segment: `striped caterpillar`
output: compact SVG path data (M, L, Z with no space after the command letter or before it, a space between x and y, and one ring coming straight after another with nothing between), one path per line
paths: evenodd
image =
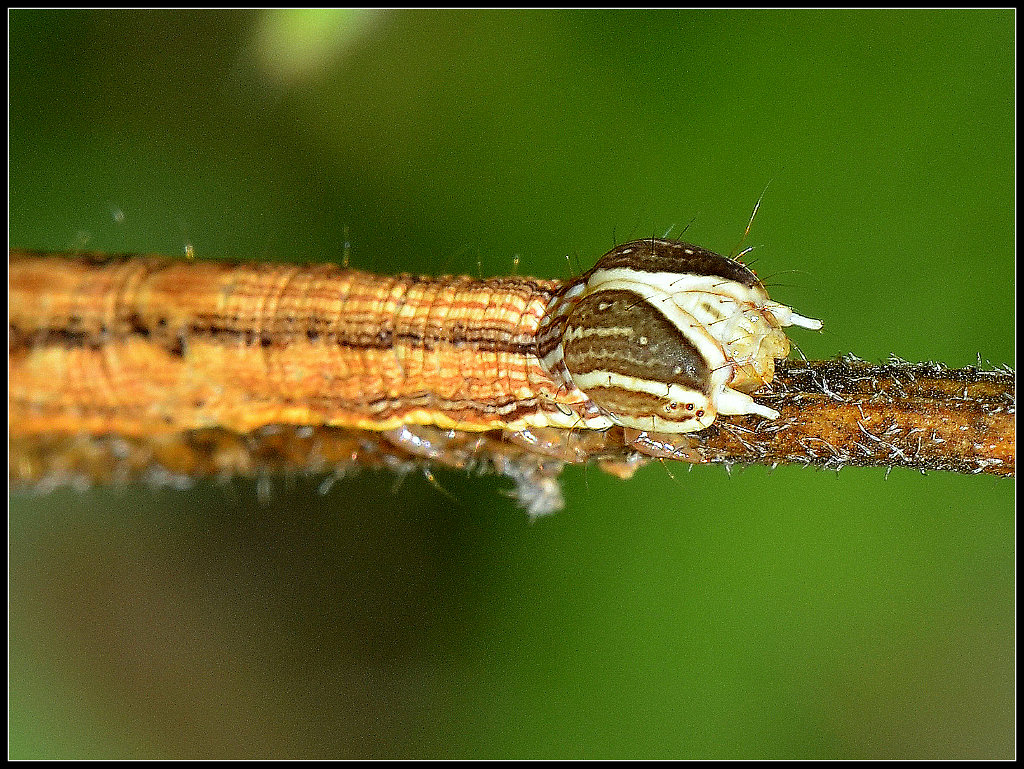
M181 477L324 467L321 461L299 461L311 431L330 430L330 444L344 447L352 465L422 462L465 468L486 465L520 480L520 496L536 515L561 506L555 478L565 462L597 461L608 471L627 477L647 457L704 461L686 434L708 428L719 414L778 418L778 412L754 401L750 394L773 380L776 360L790 352L784 326L822 327L771 299L753 272L737 261L685 243L653 238L618 245L578 279L565 283L524 278L381 276L335 266L177 261L156 257L10 253L9 410L12 455L32 458L11 464L13 480L78 478L87 455L87 478L134 477L151 461ZM258 447L292 431L299 440L271 464ZM111 459L102 445L117 437L121 447ZM237 445L230 436L250 436Z

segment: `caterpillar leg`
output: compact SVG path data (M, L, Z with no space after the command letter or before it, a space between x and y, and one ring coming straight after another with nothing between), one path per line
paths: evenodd
M629 428L623 428L623 437L625 444L646 456L666 459L670 459L699 464L707 461L698 449L699 443L695 437L686 434L645 431Z

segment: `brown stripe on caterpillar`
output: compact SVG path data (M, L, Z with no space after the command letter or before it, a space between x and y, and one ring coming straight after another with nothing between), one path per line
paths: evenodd
M179 348L181 334L192 340L208 339L224 345L241 345L283 348L301 339L350 348L384 350L405 344L431 352L442 345L469 346L479 351L521 355L532 354L538 346L532 335L511 336L507 329L499 327L470 327L459 323L433 334L399 333L384 329L372 333L305 330L257 331L193 324L176 334L139 326L124 333L90 332L53 328L27 332L14 325L9 327L9 352L16 353L46 345L69 349L86 346L96 349L137 336L168 348Z
M591 294L579 300L563 334L563 353L567 366L577 376L603 370L644 379L681 385L690 389L701 390L709 376L707 364L691 341L655 307L651 307L646 299L633 291L609 289Z
M655 238L648 238L626 243L612 250L601 259L600 268L604 270L623 268L638 272L671 273L721 277L748 287L760 285L756 275L741 262L724 257L707 249L688 243Z

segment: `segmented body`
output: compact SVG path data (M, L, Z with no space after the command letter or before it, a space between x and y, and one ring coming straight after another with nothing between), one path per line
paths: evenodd
M216 426L242 433L271 424L345 426L385 431L406 424L426 424L471 431L528 426L572 426L574 404L542 368L535 354L537 328L558 286L554 282L520 279L387 277L325 265L311 266L179 262L148 258L103 260L16 257L10 263L10 403L12 432L74 432L140 434Z

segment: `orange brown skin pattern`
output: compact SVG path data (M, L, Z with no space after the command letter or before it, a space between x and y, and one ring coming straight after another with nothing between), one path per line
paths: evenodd
M385 431L406 424L432 425L468 432L550 425L549 419L574 421L581 394L568 393L542 368L536 354L536 334L546 308L561 284L527 278L474 279L462 277L379 276L329 265L309 266L176 261L155 257L50 257L12 250L10 264L9 416L11 436L55 433L145 435L218 427L243 434L267 425L325 425Z

